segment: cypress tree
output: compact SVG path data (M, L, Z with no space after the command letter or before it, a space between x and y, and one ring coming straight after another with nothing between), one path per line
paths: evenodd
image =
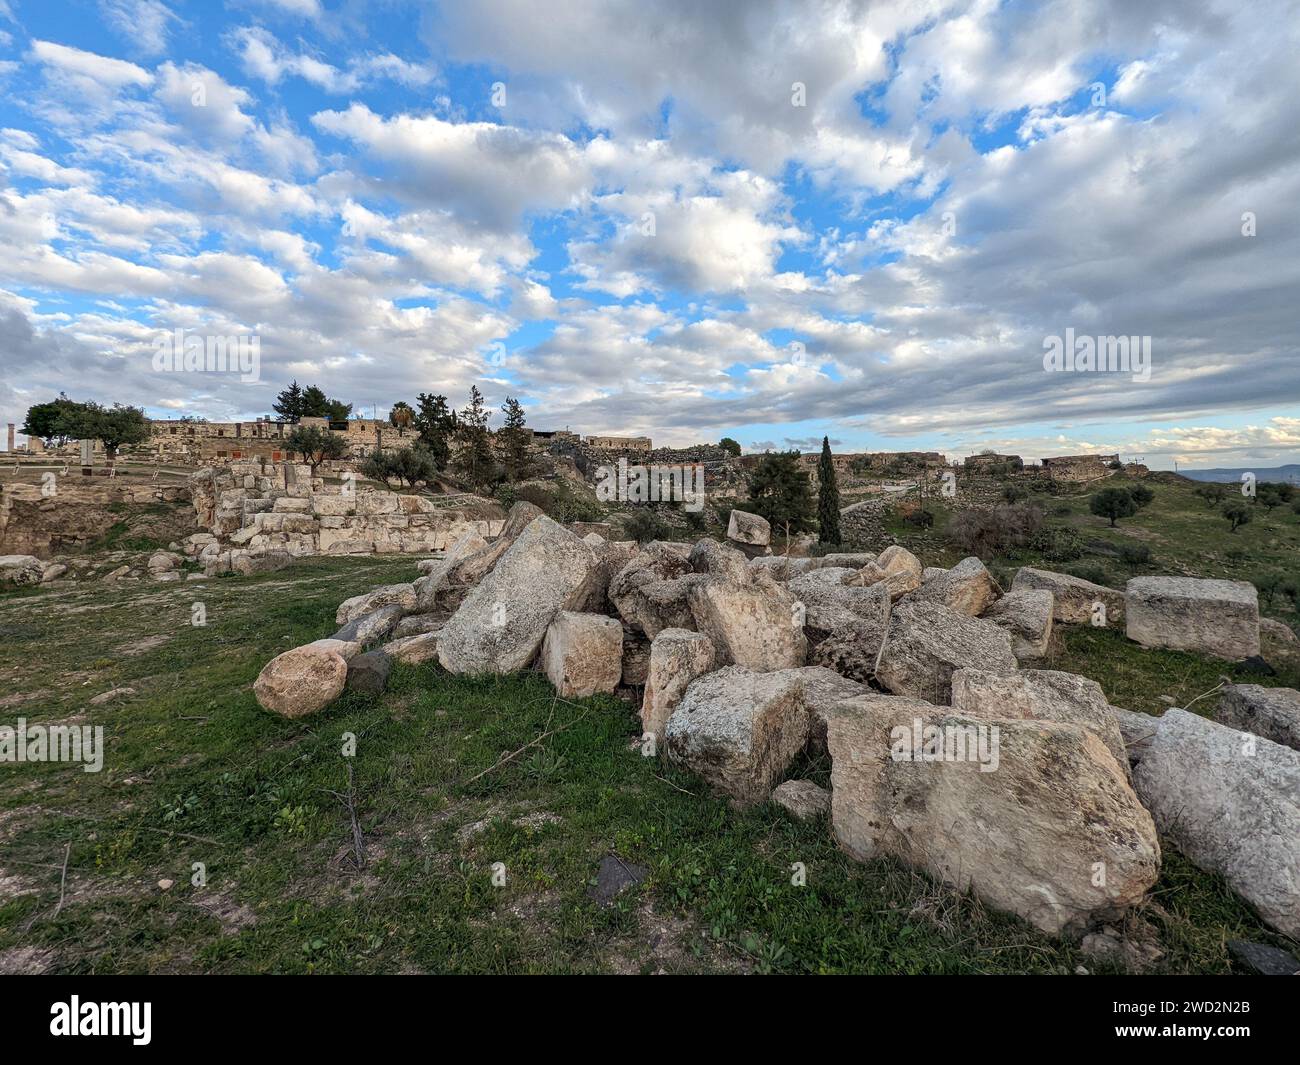
M819 539L822 543L838 545L842 542L839 520L840 498L828 437L824 436L818 471L819 480L818 503Z

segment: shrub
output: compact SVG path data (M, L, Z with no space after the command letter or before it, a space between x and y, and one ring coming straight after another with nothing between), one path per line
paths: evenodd
M1053 562L1068 562L1081 558L1085 552L1085 544L1079 533L1072 528L1056 526L1040 530L1030 541L1030 546L1041 554L1045 560Z
M1278 571L1268 571L1253 577L1252 582L1256 588L1260 599L1266 606L1270 606L1277 594L1281 591L1287 580L1284 574Z
M624 517L623 527L625 536L640 543L644 543L663 538L665 534L665 527L655 512L651 508L641 507Z
M988 558L1003 551L1029 543L1042 530L1043 512L1037 505L1024 502L996 507L991 510L964 510L955 514L949 522L946 532L949 539L962 551L983 558Z
M1126 565L1133 568L1151 563L1151 552L1149 547L1143 544L1122 544L1118 550L1118 555L1121 562Z
M1145 485L1137 484L1128 489L1129 494L1135 504L1139 509L1144 508L1153 501L1155 494L1151 488Z
M1070 575L1101 585L1106 585L1109 579L1107 573L1103 567L1094 563L1088 563L1070 567L1066 570Z

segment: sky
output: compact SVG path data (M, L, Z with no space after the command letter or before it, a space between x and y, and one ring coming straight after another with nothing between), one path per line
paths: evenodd
M257 418L290 380L316 384L368 415L428 391L462 406L476 383L494 408L517 395L535 428L648 436L670 446L733 437L752 450L818 447L825 434L837 451L942 450L952 459L990 448L1027 456L1119 451L1156 468L1271 465L1300 460L1300 3L1176 0L1062 2L675 0L408 2L395 0L0 0L0 422L22 422L27 407L57 395L142 406L151 417ZM159 362L160 343L180 337L257 339L256 373L187 370ZM1150 362L1104 371L1045 366L1052 336L1082 343L1129 336Z

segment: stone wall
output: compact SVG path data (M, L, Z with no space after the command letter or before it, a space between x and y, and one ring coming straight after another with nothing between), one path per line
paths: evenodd
M188 511L189 489L180 485L161 485L146 480L133 484L129 478L83 478L75 467L68 475L46 470L55 477L53 494L43 491L41 484L11 483L0 486L0 554L29 554L45 560L62 551L83 549L101 540L116 527L123 527L125 538L153 539L165 542L182 538L195 528Z
M202 543L199 558L221 571L221 557L234 551L255 557L261 555L424 554L444 550L470 530L486 537L498 534L504 514L498 504L470 495L438 497L359 489L348 492L312 477L309 465L234 462L229 468L199 470L191 479L193 502L199 524L213 535Z

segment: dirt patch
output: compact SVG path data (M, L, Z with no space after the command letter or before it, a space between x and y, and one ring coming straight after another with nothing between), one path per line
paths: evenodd
M693 922L685 918L657 913L650 899L644 899L637 909L638 930L635 936L614 940L603 954L602 969L617 975L663 975L706 971L715 972L747 973L752 968L747 960L733 956L705 936Z
M42 975L48 973L53 969L56 955L51 951L33 947L16 947L0 952L0 975Z
M194 894L189 900L192 904L208 913L220 923L222 936L236 935L244 929L255 924L257 920L256 913L246 905L237 903L228 894L203 892Z
M171 634L160 634L133 641L117 646L114 650L117 654L127 657L139 655L155 649L164 645L171 639Z

